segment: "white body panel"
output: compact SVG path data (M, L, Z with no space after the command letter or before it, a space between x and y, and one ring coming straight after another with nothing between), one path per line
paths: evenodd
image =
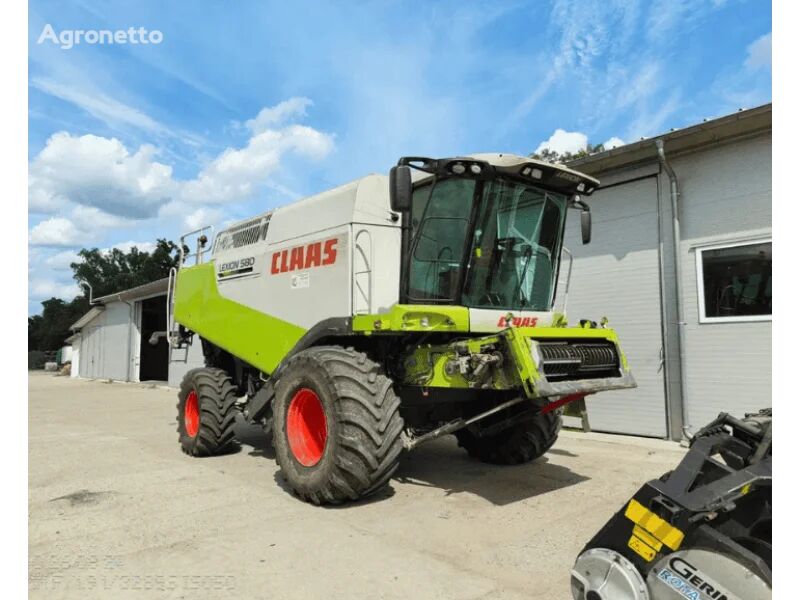
M401 242L399 218L390 211L388 177L371 175L361 179L275 210L268 214L233 226L220 234L219 238L237 227L251 228L254 235L243 234L238 242L230 241L215 244L213 255L220 294L233 301L307 329L327 318L385 311L399 299L400 246ZM265 236L259 232L267 218L269 222Z
M551 326L553 318L553 313L540 311L516 311L469 308L470 331L494 333L509 326L507 317L511 315L512 319L511 326L520 327Z
M400 216L390 210L389 176L374 174L233 225L218 235L212 252L217 272L218 289L224 297L287 322L308 328L327 318L383 312L398 301L401 264L401 235ZM582 177L586 185L595 186L597 182L560 166L556 167L527 158L508 154L481 154L474 157L515 173L524 166L556 168L570 178ZM499 331L498 322L508 311L474 310L474 331ZM520 316L550 325L552 312L525 313ZM330 257L335 248L335 258Z

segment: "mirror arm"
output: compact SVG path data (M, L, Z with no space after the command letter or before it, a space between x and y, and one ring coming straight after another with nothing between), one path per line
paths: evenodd
M590 208L588 204L581 200L579 196L575 196L572 201L573 207L581 209L583 211L589 212Z

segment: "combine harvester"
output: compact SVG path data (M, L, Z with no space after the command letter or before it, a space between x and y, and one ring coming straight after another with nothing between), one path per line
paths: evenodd
M613 330L588 319L569 327L563 310L554 309L562 255L570 253L562 246L567 210L580 209L583 243L591 239L590 209L580 198L595 191L598 181L564 167L513 155L489 154L449 159L402 158L387 177L375 174L233 225L218 234L208 251L207 227L181 238L182 253L196 240L195 252L184 254L172 284L169 337L174 347L201 342L207 367L188 372L179 393L178 426L181 448L193 457L226 453L234 444L234 421L236 413L272 432L277 459L286 480L299 497L316 504L352 501L382 488L395 470L403 450L450 433L470 455L489 463L516 464L534 460L551 448L559 433L563 407L595 392L636 386Z

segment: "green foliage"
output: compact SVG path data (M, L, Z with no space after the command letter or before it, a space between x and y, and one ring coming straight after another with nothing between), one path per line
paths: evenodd
M88 298L83 297L77 297L68 302L61 299L53 298L42 302L43 310L41 315L35 315L28 318L28 350L53 351L58 349L64 345L64 339L69 336L69 326L80 318L89 308Z
M605 148L603 144L592 145L587 143L586 147L576 152L571 152L559 153L549 149L545 148L542 152L530 154L530 157L539 160L552 163L564 163L605 151Z
M78 253L82 261L70 265L73 270L75 281L87 281L92 287L95 298L128 289L167 277L170 269L178 266L177 244L160 238L153 252L144 252L134 247L127 253L115 248L105 253L96 248L82 250Z
M167 277L170 269L179 265L178 246L171 241L159 239L153 252L144 252L135 247L128 252L115 249L104 252L96 248L80 250L80 262L71 263L75 281L87 281L93 288L94 297L98 297L152 282ZM42 302L43 310L41 314L28 317L28 350L53 351L61 347L70 334L69 327L90 309L87 292L83 296L79 296L70 301L54 298Z

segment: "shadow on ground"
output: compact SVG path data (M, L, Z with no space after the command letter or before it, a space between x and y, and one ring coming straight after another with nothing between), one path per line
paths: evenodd
M587 481L588 477L574 472L567 467L549 462L547 455L529 464L514 466L502 466L483 464L471 458L458 446L452 435L421 446L410 452L404 453L393 479L400 483L442 489L446 495L462 493L471 493L483 498L496 505L504 505L545 494ZM262 428L239 420L236 425L235 434L245 452L250 456L276 460L271 438ZM356 507L363 504L382 501L395 495L391 485L373 495L358 502L344 504L343 507ZM279 470L275 475L276 482L288 493L292 493ZM555 448L550 453L568 458L575 457L574 453Z
M261 426L249 424L242 419L238 419L234 428L234 433L236 438L250 456L261 457L274 460L275 456L271 435L266 433Z
M441 489L448 495L467 492L477 495L497 505L504 505L534 497L587 481L588 477L574 472L567 467L549 462L547 455L529 464L512 466L501 466L485 464L469 457L457 444L451 436L420 447L405 455L393 479L403 483ZM572 453L562 453L568 456Z

